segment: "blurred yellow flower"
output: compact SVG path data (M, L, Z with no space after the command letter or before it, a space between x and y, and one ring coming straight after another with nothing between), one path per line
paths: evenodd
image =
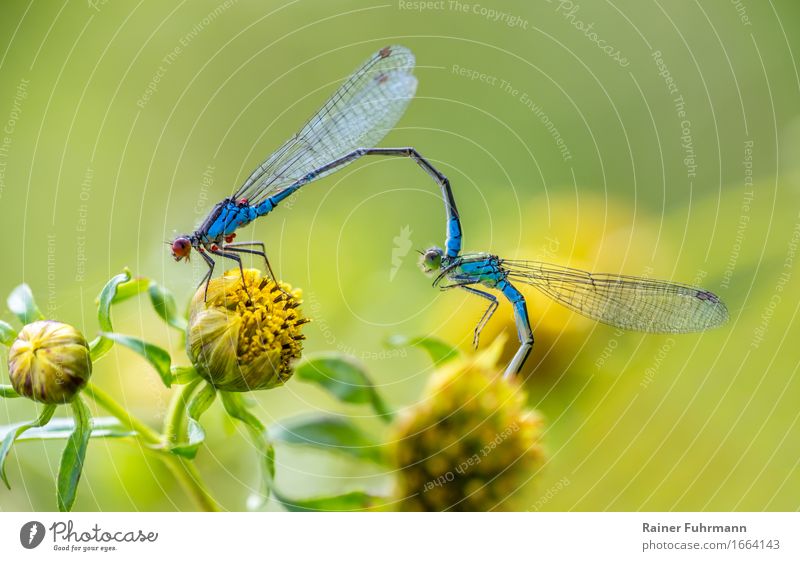
M283 384L292 376L292 363L301 356L303 336L300 328L310 320L303 318L299 307L301 303L301 291L283 283L279 286L271 279L263 278L258 270L248 269L244 271L244 284L238 268L226 272L222 277L212 280L208 289L208 299L204 302L204 286L200 286L191 303L187 341L187 353L198 372L219 390L240 392L272 388Z
M518 381L502 379L503 368L496 365L504 342L500 337L487 351L448 362L433 375L420 403L405 411L393 427L391 442L393 459L398 469L396 497L399 509L414 511L481 511L510 509L517 491L533 477L543 461L544 455L540 442L542 422L538 414L526 407L527 395Z

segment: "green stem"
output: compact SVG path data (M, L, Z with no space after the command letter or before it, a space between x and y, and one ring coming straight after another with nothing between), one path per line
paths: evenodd
M181 440L181 435L186 418L186 406L193 392L201 380L199 378L185 385L173 394L172 399L165 418L163 431L165 440L168 444L173 445L177 443Z
M124 424L135 431L147 442L154 445L162 445L162 440L161 435L131 414L108 394L90 382L84 390L93 401L117 418Z
M170 453L162 448L154 448L172 473L180 482L202 510L207 511L219 511L220 507L210 495L201 480L199 473L191 462ZM124 424L138 433L146 442L155 446L163 446L163 436L132 415L108 394L89 382L84 391L94 402L117 418Z
M168 456L176 460L170 464L179 466L176 470L181 470L181 474L172 471L184 485L187 491L193 498L203 511L210 512L218 512L222 510L207 490L195 465L188 459L173 455Z

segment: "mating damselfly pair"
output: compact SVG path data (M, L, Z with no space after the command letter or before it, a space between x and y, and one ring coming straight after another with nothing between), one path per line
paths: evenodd
M525 299L514 283L531 285L572 310L601 322L629 330L657 333L680 333L701 331L721 325L728 319L727 309L720 299L711 292L692 286L624 275L594 274L561 266L532 261L509 260L487 253L461 253L462 229L455 199L448 179L411 147L383 148L375 147L399 120L416 91L417 81L413 74L415 58L406 47L388 46L373 55L345 81L315 115L292 137L260 164L234 194L216 205L194 233L177 237L170 246L176 261L187 259L194 248L205 261L209 268L202 282L208 287L216 263L212 255L233 260L242 268L242 253L262 257L270 274L275 278L262 241L234 241L238 229L267 214L301 187L368 155L410 157L437 182L441 190L446 212L446 239L444 248L434 247L422 252L421 268L428 274L436 274L433 285L442 290L457 288L490 301L474 332L474 345L478 344L480 333L498 306L497 297L479 288L499 291L512 305L521 346L505 371L505 377L519 372L531 351L534 341Z

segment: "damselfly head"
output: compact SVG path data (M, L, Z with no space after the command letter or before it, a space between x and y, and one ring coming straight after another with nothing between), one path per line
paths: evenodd
M421 253L421 257L419 263L420 268L422 269L424 273L429 274L433 273L441 269L443 254L444 256L444 251L438 247L432 247Z
M188 260L192 247L191 241L187 236L182 236L175 239L171 244L171 249L172 255L176 261L181 261L183 258Z

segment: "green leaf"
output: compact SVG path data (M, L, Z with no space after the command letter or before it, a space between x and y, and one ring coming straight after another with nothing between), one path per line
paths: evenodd
M172 327L182 332L186 332L188 321L177 312L177 306L173 294L167 289L152 281L149 286L148 291L152 304L157 314L163 319Z
M42 427L32 428L16 438L16 442L39 440L53 440L69 438L75 428L74 418L58 417L53 419L46 425ZM98 438L108 437L113 438L118 438L135 436L137 433L124 425L114 417L101 417L93 419L91 438ZM0 440L4 438L10 431L14 429L14 425L0 426Z
M245 399L239 393L225 392L220 392L223 404L227 412L231 417L244 423L250 434L252 441L259 453L261 462L261 493L252 495L247 502L252 511L259 508L267 502L274 484L275 470L275 451L266 428L260 420L248 411Z
M150 284L150 280L144 277L136 277L117 285L111 304L116 304L124 301L138 295L146 290ZM130 275L129 271L125 271Z
M187 441L183 443L178 443L171 446L170 449L173 453L189 459L194 459L199 448L205 440L205 432L202 426L199 422L200 417L210 406L213 402L216 396L216 391L211 384L206 383L202 389L190 400L186 408L188 418L187 435Z
M7 398L17 398L21 396L15 391L11 385L0 385L0 397Z
M79 395L71 403L73 411L73 416L75 427L69 438L62 454L57 481L58 498L58 507L60 512L69 512L73 506L77 493L77 488L82 472L86 453L92 430L92 421L90 411Z
M0 321L0 343L4 345L8 346L12 345L15 340L17 336L17 331L9 324L3 321Z
M388 338L386 342L388 347L394 348L417 347L427 352L434 363L438 365L443 364L459 356L459 351L441 340L433 337L408 337L404 335L395 335Z
M172 384L186 384L199 378L199 375L193 366L172 366L170 369Z
M147 360L159 374L165 386L170 387L172 383L173 379L171 371L171 359L169 353L164 349L158 346L136 338L122 334L107 332L102 332L101 336L113 342L115 342L132 350Z
M7 304L10 311L19 319L22 324L28 324L45 318L36 305L33 295L29 286L23 283L15 288L8 297Z
M270 430L273 440L295 445L303 445L317 447L330 451L347 454L356 458L381 463L385 461L379 445L368 435L355 425L345 419L328 415L318 415L314 417L291 419L280 424L273 425Z
M37 419L27 423L22 423L12 427L5 436L0 444L0 477L10 490L10 485L5 472L5 461L16 439L23 433L29 429L46 425L52 417L57 406L53 404L47 404L42 409Z
M130 272L126 268L123 273L117 275L111 278L101 291L97 299L98 307L98 322L100 326L100 330L106 332L112 332L113 328L110 315L112 302L114 303L119 287L131 280ZM90 344L90 353L92 361L95 362L109 351L113 345L113 341L105 338L101 335L94 339Z
M368 494L361 491L354 491L340 495L302 499L289 499L276 491L274 494L277 500L283 505L285 509L291 512L348 511L379 510L387 504L387 498Z
M343 402L357 404L370 404L378 415L389 421L393 416L373 385L361 364L351 357L336 353L324 353L306 359L299 364L295 371L295 378L319 385Z

